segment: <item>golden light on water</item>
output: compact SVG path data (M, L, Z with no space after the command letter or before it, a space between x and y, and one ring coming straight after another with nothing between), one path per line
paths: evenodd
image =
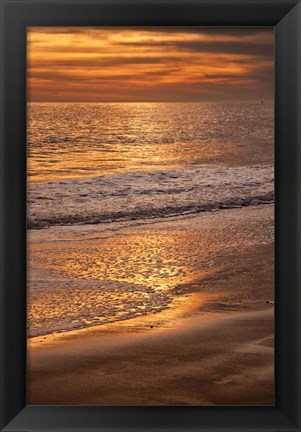
M239 249L240 254L261 242L266 243L269 237L266 227L258 223L252 212L242 210L234 216L214 214L211 219L216 217L217 224L209 223L207 217L177 220L177 230L172 220L163 222L114 231L113 224L111 232L101 226L87 226L81 229L66 227L47 230L29 232L29 299L28 319L32 337L45 329L49 332L64 328L64 330L128 320L146 315L151 319L159 320L165 318L172 321L174 317L204 306L215 298L221 299L225 295L232 305L240 304L242 296L246 300L243 284L234 285L222 293L224 285L218 275L222 267L227 265L228 253L233 264L232 252ZM223 225L217 223L222 217ZM212 282L216 275L217 283ZM206 281L209 277L210 286Z
M94 238L69 242L65 236L64 248L61 247L61 240L45 242L40 250L36 245L29 250L29 259L36 263L34 272L29 271L31 286L36 278L39 282L45 278L48 287L52 286L52 290L43 289L43 296L30 297L29 325L36 329L52 321L68 319L71 328L81 325L94 325L113 322L119 319L128 319L150 313L155 314L169 308L172 302L173 307L168 316L170 317L182 310L193 309L194 305L190 302L182 305L183 297L178 293L176 297L171 291L176 287L196 281L215 271L213 266L199 260L197 247L192 251L190 246L193 241L196 245L203 240L190 231L182 230L175 232L151 230L151 226L147 233L138 230L137 235L125 230L121 238L99 234ZM204 302L213 295L204 291L199 298L199 302ZM33 235L33 239L40 237L38 233ZM34 246L34 242L29 243Z
M188 282L205 273L193 265L197 262L196 251L190 251L190 244L196 241L193 231L181 231L173 233L149 231L147 236L137 234L123 237L119 241L114 236L100 239L89 240L88 247L81 248L81 241L71 243L62 250L59 241L50 247L54 250L43 249L43 253L47 253L47 266L51 267L57 276L64 277L74 280L78 279L89 280L104 280L108 279L123 282L131 283L160 290L174 287L179 284Z

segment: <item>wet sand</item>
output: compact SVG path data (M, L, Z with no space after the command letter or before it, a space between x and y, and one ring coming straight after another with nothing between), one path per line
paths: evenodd
M231 314L219 314L215 317L188 320L185 324L172 329L167 329L139 334L124 333L97 334L97 331L74 335L58 342L54 340L43 346L35 346L29 349L29 383L28 404L77 405L247 405L274 405L273 360L273 338L274 330L273 307L269 306L266 310Z
M166 222L159 235L182 225L185 233L188 225L193 226L195 233L202 226L202 244L211 246L210 240L218 232L223 242L211 257L217 256L212 266L199 278L182 278L173 291L174 300L166 310L94 327L30 338L28 345L28 404L35 405L225 405L274 405L274 356L273 341L274 337L273 296L273 235L266 230L273 225L273 205L247 209L228 210L186 221ZM157 232L157 228L153 225L151 229Z

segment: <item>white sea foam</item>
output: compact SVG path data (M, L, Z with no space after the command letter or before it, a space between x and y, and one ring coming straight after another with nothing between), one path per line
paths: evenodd
M273 166L249 166L247 167L213 167L177 170L145 172L137 172L61 181L39 184L31 184L28 189L28 228L41 228L56 225L81 224L94 224L113 221L144 219L158 217L165 217L212 210L250 205L268 202L272 202L274 198L274 183Z

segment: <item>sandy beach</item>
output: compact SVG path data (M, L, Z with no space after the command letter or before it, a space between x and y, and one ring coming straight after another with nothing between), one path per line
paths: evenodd
M51 333L30 338L28 344L28 404L84 405L274 405L274 373L273 240L265 228L265 238L260 236L262 225L272 224L273 206L267 205L251 208L233 209L176 221L168 221L135 228L135 235L150 236L150 232L161 233L162 238L168 229L172 232L183 229L187 238L187 225L193 230L201 227L202 241L214 231L218 237L223 239L220 254L216 243L211 266L196 279L194 272L188 277L179 277L177 286L172 289L174 299L168 307L157 313L153 311L102 325ZM128 227L119 231L114 241L121 238L125 247L125 238L130 243L133 230ZM91 253L96 234L94 230L88 241L81 238L81 255L85 247ZM57 251L49 233L45 233L42 243L48 252L51 247ZM39 248L41 243L37 241L42 232L36 234L36 240ZM237 241L243 232L243 242Z
M221 314L210 318L189 320L177 328L150 331L137 335L125 332L105 334L97 330L70 335L65 339L53 339L42 346L35 345L29 349L29 381L28 404L67 404L90 405L226 405L274 405L273 362L273 335L274 329L273 306L261 311L232 314Z

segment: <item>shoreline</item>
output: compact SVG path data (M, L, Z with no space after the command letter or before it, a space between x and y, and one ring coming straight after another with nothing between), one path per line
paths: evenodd
M269 299L253 304L248 308L243 305L237 309L228 310L219 304L225 297L219 285L225 284L226 287L237 283L242 276L239 272L233 276L231 267L230 274L225 268L215 274L209 273L202 279L177 286L172 291L177 293L169 306L165 309L156 313L151 312L122 320L118 320L102 324L87 326L71 329L51 332L39 335L33 336L27 338L28 347L34 347L57 344L67 341L88 336L120 335L129 333L142 334L146 334L151 330L155 332L173 329L177 329L186 324L195 320L202 322L208 320L215 319L220 316L229 316L252 312L261 311L274 305L274 301ZM252 259L259 260L266 252L260 248L255 248L252 255ZM209 286L210 293L200 291ZM245 257L243 256L239 258L243 261ZM267 271L265 267L261 272Z
M107 245L118 245L121 241L140 246L140 239L155 239L154 256L162 258L162 240L173 238L176 229L177 236L171 244L177 247L180 240L188 259L188 263L193 262L189 255L194 247L189 239L198 247L195 256L201 264L198 272L175 277L176 285L171 288L165 288L173 300L166 309L108 323L28 338L28 393L27 404L32 405L123 405L128 406L193 405L197 406L216 405L274 405L274 354L273 345L274 333L273 280L274 268L272 224L273 216L273 205L223 211L222 215L216 213L173 221L166 221L136 228L124 227L116 236L114 231L104 235L95 228L54 229L51 234L35 233L33 245L38 248L43 257L45 252L59 253L63 243L72 252L79 245L90 252L103 238ZM138 252L133 256L137 261L137 273L129 272L129 277L136 277L142 257ZM207 249L214 243L213 254ZM172 255L176 257L177 249L172 249ZM110 276L114 276L114 268L110 268ZM147 252L153 244L147 243ZM213 263L208 267L204 267L208 262ZM170 263L167 255L167 268Z
M46 331L39 334L30 334L29 338L43 338L47 335L84 330L86 328L111 325L150 315L160 316L168 310L177 310L183 308L183 301L187 300L188 308L194 303L213 305L214 298L221 297L225 308L245 310L261 307L263 302L273 300L270 290L270 283L273 277L273 240L260 234L261 224L270 229L268 220L273 216L273 205L263 205L253 207L225 210L221 213L217 212L183 217L171 220L164 220L133 227L129 224L108 228L98 226L55 227L45 232L36 230L29 238L29 256L34 259L31 265L37 269L31 273L29 283L44 281L39 294L41 298L58 284L63 295L65 286L69 289L79 284L81 276L78 272L77 261L84 259L85 272L89 270L88 278L99 280L105 279L115 281L121 280L143 290L145 285L147 290L158 287L158 294L167 296L171 299L162 309L139 311L123 317L102 322L80 323L72 328L70 325L59 328L44 327ZM135 268L128 266L125 260L118 262L118 253L123 253L125 241L127 245L127 258L133 260ZM64 277L52 275L49 270L55 269L54 265L62 272L68 271L66 281L71 277L72 286L64 284ZM52 315L53 308L60 303L58 295L52 299L47 300L48 313ZM254 266L260 271L261 279L259 293L256 287L257 279L251 271ZM246 293L241 281L249 286L252 281L252 293ZM39 266L49 258L53 261L52 267ZM164 248L171 245L174 249L164 256ZM110 253L117 262L118 267L112 267ZM139 243L143 245L140 253L133 250ZM62 255L61 249L66 250L65 255L72 255L72 261ZM225 281L234 277L231 288ZM45 300L39 306L44 315ZM190 242L194 242L190 251L185 244ZM56 258L57 254L65 260L63 264ZM145 271L151 279L149 284L145 278ZM66 309L61 312L62 317L70 312ZM242 229L243 242L237 233ZM99 254L104 256L105 261L99 261ZM97 303L105 301L105 298L96 299ZM186 298L199 293L190 301ZM109 302L115 298L109 296L106 301ZM83 253L77 255L77 249L81 249ZM223 311L223 304L216 312ZM167 278L161 276L161 272L167 274ZM81 275L86 281L86 272ZM95 283L90 287L98 289ZM211 240L215 249L211 250ZM227 300L231 295L231 305ZM150 247L146 244L150 238ZM98 249L104 243L105 248ZM159 249L163 248L163 256ZM171 279L168 274L172 270ZM251 227L246 226L247 220ZM176 245L180 240L181 246ZM64 296L63 301L69 300Z
M28 224L27 228L28 230L37 231L60 227L64 228L72 226L72 227L93 226L112 224L132 224L138 226L150 223L154 223L155 224L160 222L176 220L182 218L184 219L188 217L197 217L201 214L214 213L219 211L230 210L245 208L256 206L270 206L275 204L274 197L270 199L270 193L267 193L265 198L253 198L244 202L234 203L226 203L221 205L211 204L205 205L199 209L194 206L188 208L183 208L181 212L175 213L175 209L171 209L170 213L163 215L161 211L150 216L145 217L144 213L131 215L128 219L124 217L118 218L99 219L97 222L93 217L91 221L87 218L86 222L81 220L77 221L76 220L71 223L61 223L59 222L50 224L49 222L38 224Z

